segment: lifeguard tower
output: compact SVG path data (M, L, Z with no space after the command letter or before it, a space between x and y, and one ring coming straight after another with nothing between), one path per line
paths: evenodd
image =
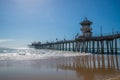
M93 23L86 18L81 22L80 23L82 26L81 30L83 34L82 36L85 37L92 37L92 28L89 26Z

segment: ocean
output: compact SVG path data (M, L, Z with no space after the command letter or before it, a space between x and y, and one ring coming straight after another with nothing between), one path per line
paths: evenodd
M105 80L115 78L119 78L120 74L120 55L114 55L108 54L110 55L104 54L99 54L83 53L68 51L62 51L43 49L25 48L0 48L0 80Z

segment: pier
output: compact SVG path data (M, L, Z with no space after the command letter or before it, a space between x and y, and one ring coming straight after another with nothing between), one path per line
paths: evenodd
M113 53L117 54L119 52L120 44L120 33L118 32L107 35L102 34L98 36L93 36L92 33L92 28L89 26L93 23L90 21L86 18L86 19L79 23L83 26L82 27L81 30L83 34L81 35L77 34L75 37L75 39L69 40L63 39L65 40L59 40L61 41L56 40L56 42L49 42L43 43L39 42L37 43L33 43L29 46L31 46L38 49L49 49L56 50L67 51L82 52L98 53Z

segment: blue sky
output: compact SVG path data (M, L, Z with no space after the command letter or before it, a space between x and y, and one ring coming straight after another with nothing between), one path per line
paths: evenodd
M0 46L23 46L28 44L34 41L40 41L44 42L48 40L49 41L55 41L56 37L57 38L60 40L64 39L64 37L67 39L73 39L73 38L77 32L78 33L81 34L80 27L81 27L79 23L81 21L86 17L93 22L93 25L91 26L93 29L93 34L95 34L95 35L100 33L100 26L102 26L103 32L104 33L111 33L113 28L115 32L116 31L120 31L120 1L118 0L0 0Z

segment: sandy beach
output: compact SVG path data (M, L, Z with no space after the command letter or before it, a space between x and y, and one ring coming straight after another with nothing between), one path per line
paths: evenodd
M84 56L77 56L54 58L45 59L29 60L8 60L0 61L0 80L118 80L120 79L120 75L119 60L120 62L119 56L113 55L86 55Z
M120 75L115 76L104 80L120 80Z

